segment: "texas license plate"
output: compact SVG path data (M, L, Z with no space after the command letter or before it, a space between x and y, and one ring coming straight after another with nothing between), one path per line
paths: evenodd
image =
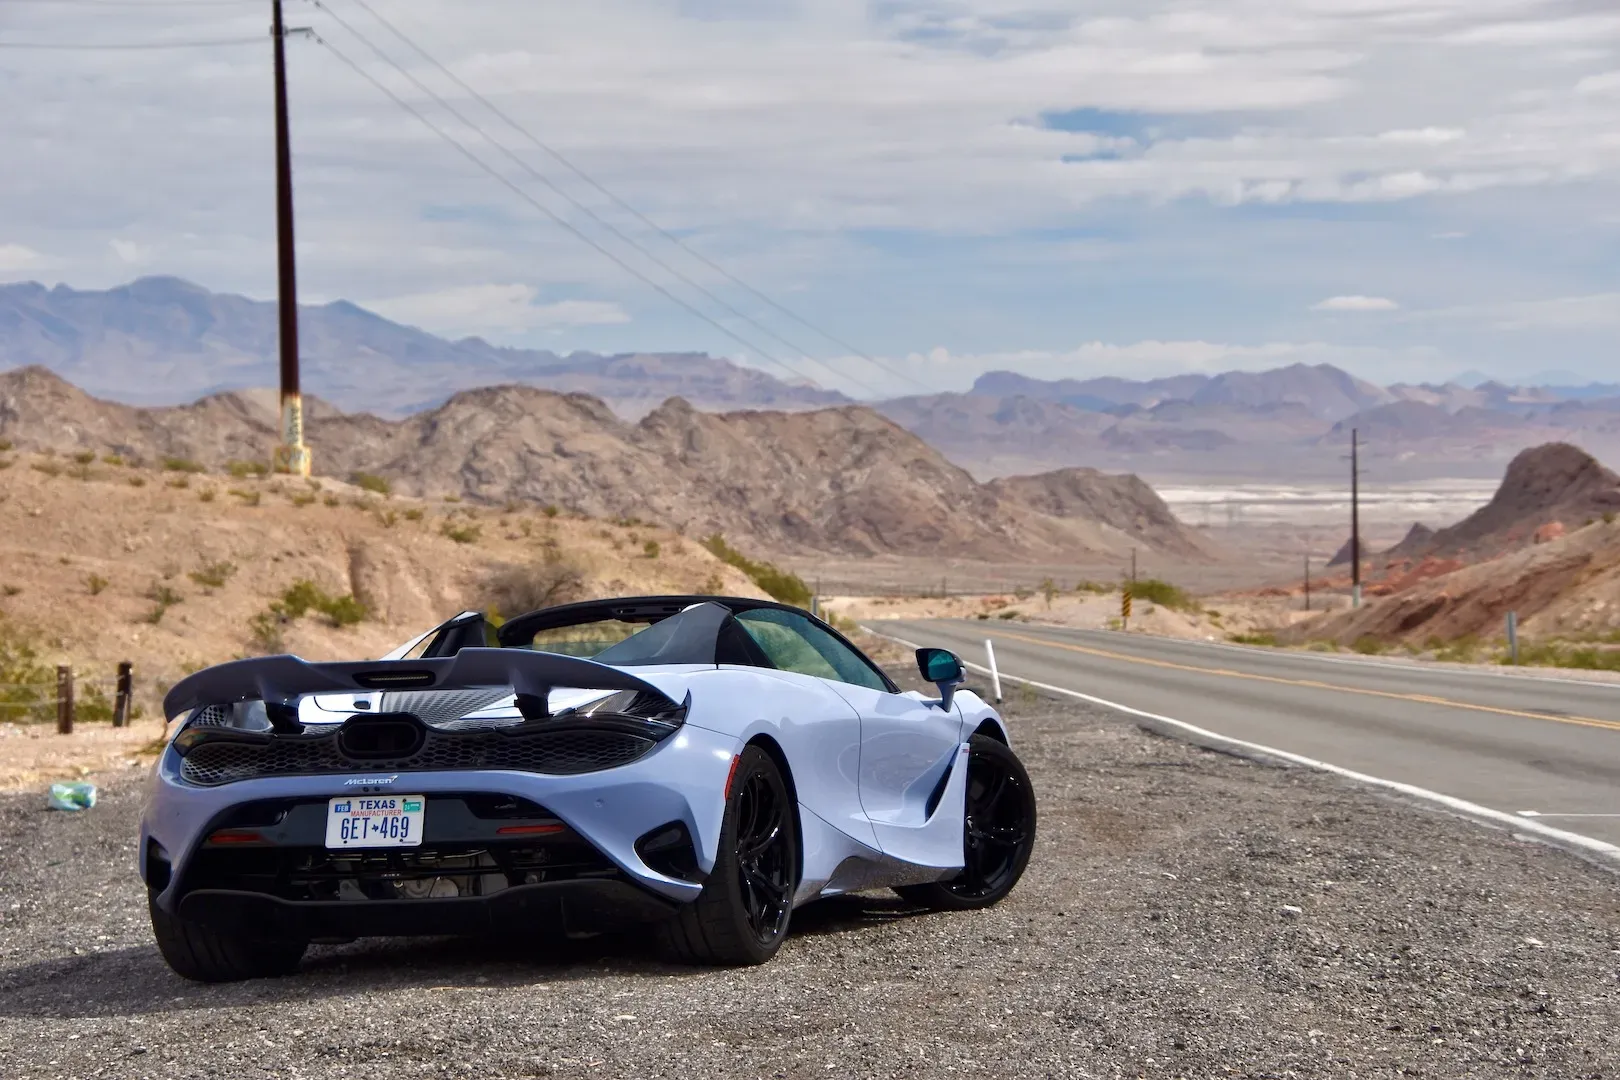
M327 848L371 848L416 846L421 844L425 817L425 798L420 795L388 795L384 796L350 796L330 799L325 842Z

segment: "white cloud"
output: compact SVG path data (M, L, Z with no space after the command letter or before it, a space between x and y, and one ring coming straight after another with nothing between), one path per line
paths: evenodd
M12 243L0 244L0 272L10 273L27 270L42 265L43 259L38 252L23 245Z
M145 253L139 244L132 241L119 238L109 240L109 245L116 257L124 264L133 266L145 261Z
M628 323L631 317L616 303L596 300L570 299L544 304L535 303L540 290L526 284L485 284L453 287L438 292L413 294L369 302L365 306L385 317L441 334L507 336L533 330Z
M1345 312L1379 312L1396 310L1400 306L1395 301L1387 298L1358 295L1342 295L1327 298L1313 305L1311 310L1318 311Z
M1561 333L1576 334L1620 330L1620 292L1606 292L1529 300L1501 300L1496 302L1445 307L1409 313L1404 319L1421 324L1448 324L1471 330L1508 331L1536 331L1544 334ZM1605 355L1601 365L1606 369L1610 363Z

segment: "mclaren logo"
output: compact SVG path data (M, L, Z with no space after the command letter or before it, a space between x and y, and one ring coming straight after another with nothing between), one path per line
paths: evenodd
M377 786L391 784L397 780L397 774L385 777L372 777L352 778L344 781L344 786Z

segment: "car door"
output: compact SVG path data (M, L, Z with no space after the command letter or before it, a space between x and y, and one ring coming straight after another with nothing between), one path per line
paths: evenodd
M887 854L910 860L918 847L919 833L929 820L933 795L953 761L959 744L961 719L955 706L945 711L918 693L899 693L862 655L806 616L780 609L762 608L738 613L737 620L776 667L819 677L848 702L860 718L861 738L858 789L862 808L873 824L880 847Z

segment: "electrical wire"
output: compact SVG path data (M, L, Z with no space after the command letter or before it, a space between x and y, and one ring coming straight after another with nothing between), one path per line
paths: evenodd
M793 311L718 264L660 225L597 180L558 150L540 139L437 59L364 0L352 0L399 40L438 70L512 129L619 207L687 254L778 312L840 348L890 375L930 392L933 388L925 386L909 373L888 365ZM321 7L341 23L337 16L319 0L310 1ZM789 343L783 342L801 353L805 351Z
M317 34L311 34L313 38L347 66L452 147L470 162L580 240L665 297L733 340L799 378L814 382L808 376L741 335L677 295L596 241L499 172L363 68L334 45Z
M432 89L321 0L310 1L365 46L376 56L406 78L419 90L486 141L504 156L592 221L648 260L735 318L750 325L755 330L828 372L833 378L853 382L874 396L881 397L881 392L858 378L842 373L810 355L808 350L781 335L736 307L694 279L668 263L563 189Z
M0 41L0 49L67 51L138 51L262 44L265 39L261 36L239 38L158 42L103 43L53 42L24 42Z

